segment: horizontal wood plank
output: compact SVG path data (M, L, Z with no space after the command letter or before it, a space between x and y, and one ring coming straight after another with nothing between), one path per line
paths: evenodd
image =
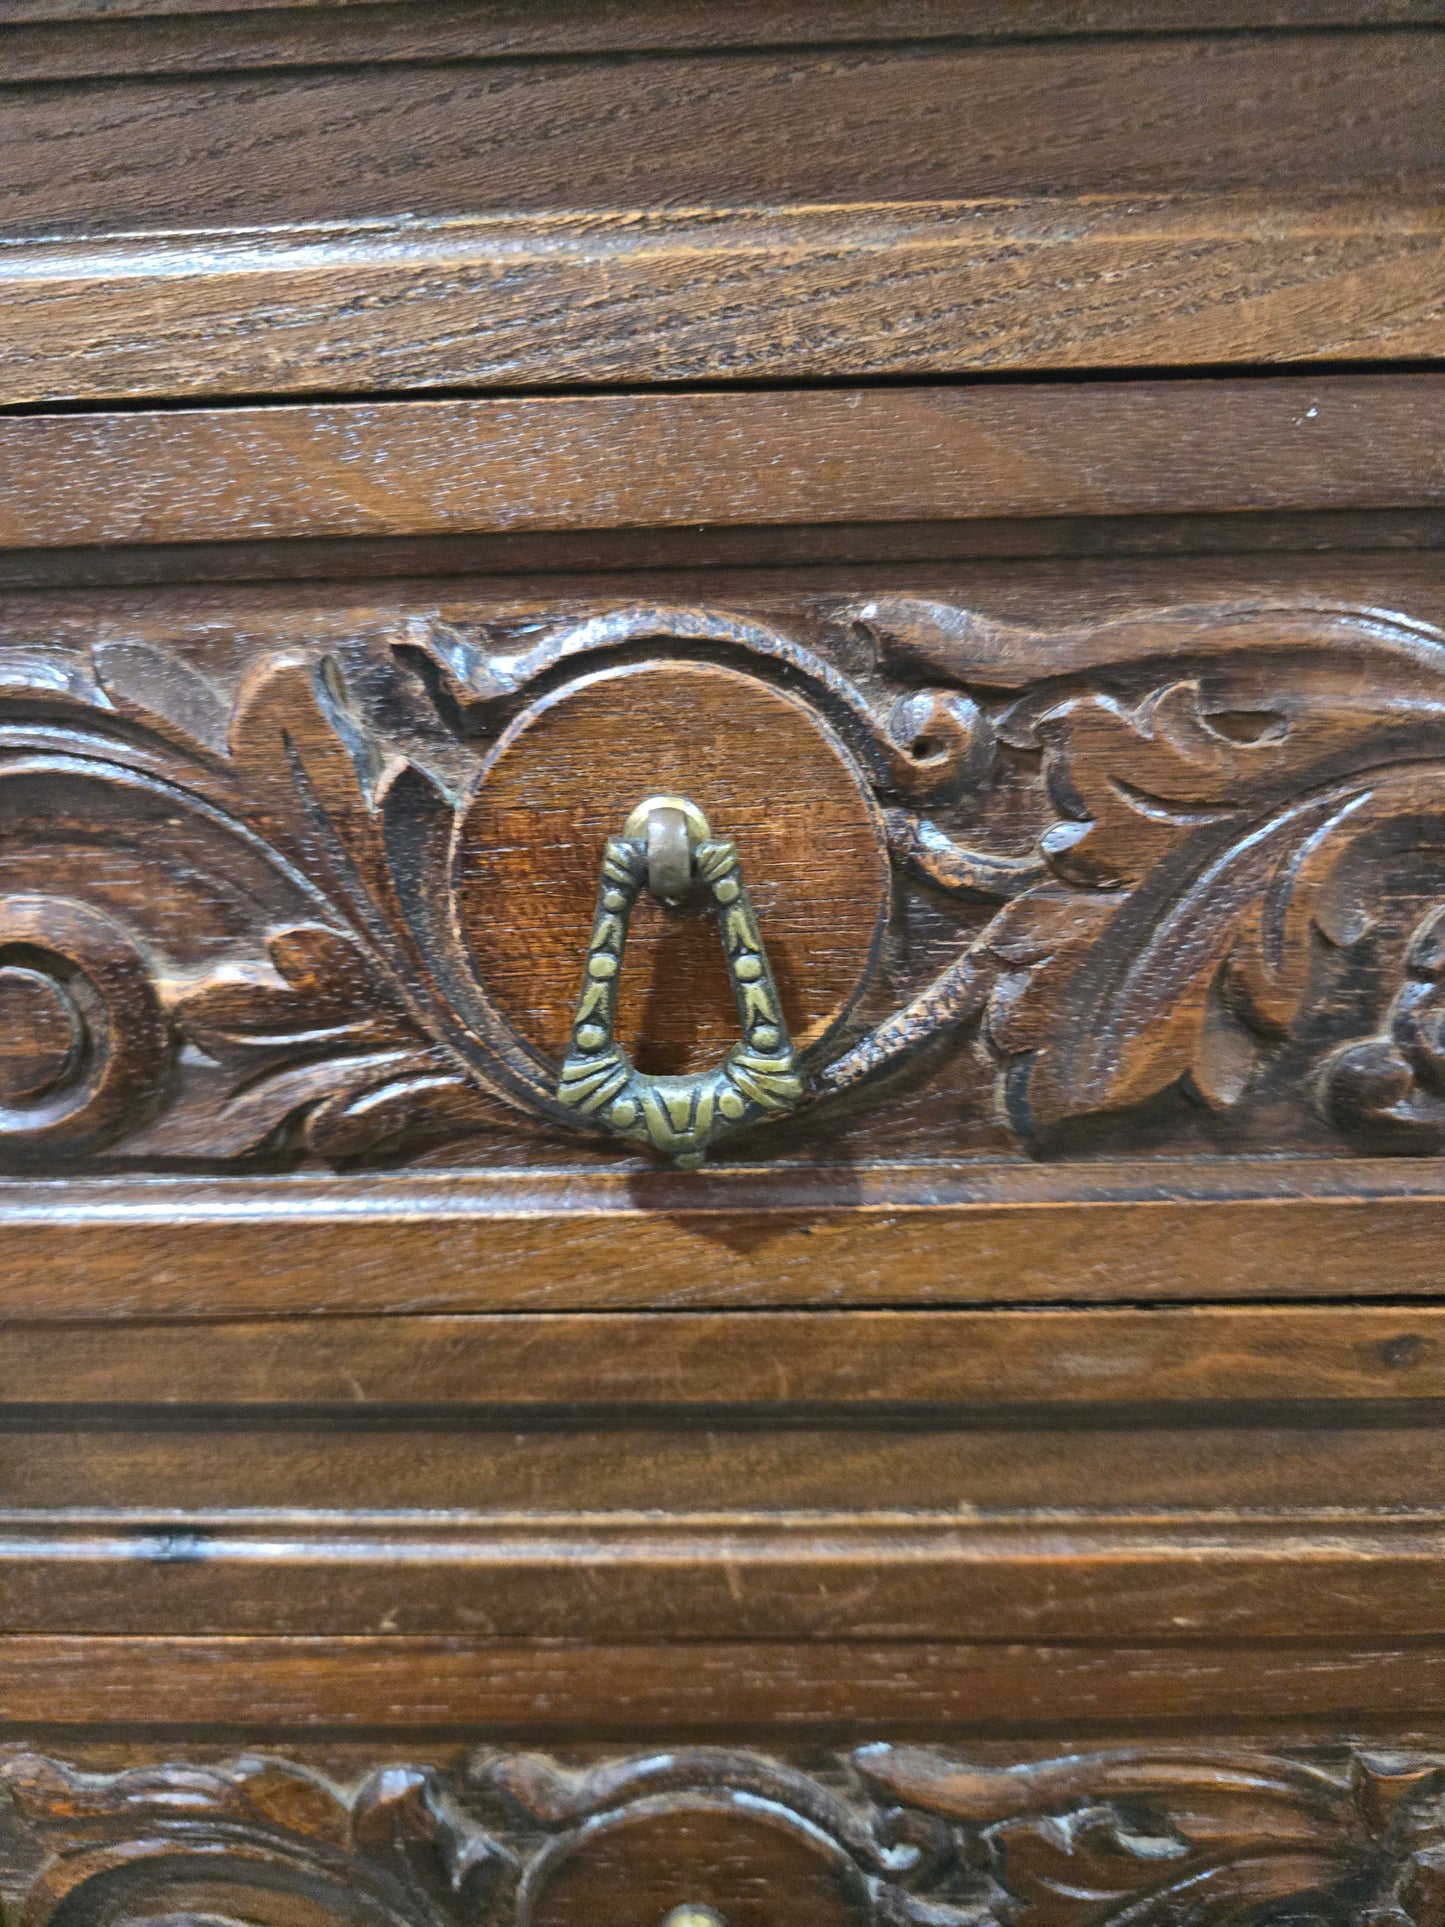
M1106 37L985 47L920 43L581 59L449 60L48 83L8 95L0 160L0 234L41 237L531 212L1221 191L1430 193L1442 174L1439 128L1445 37L1423 28L1343 34Z
M1424 357L1445 353L1445 220L1436 199L1185 197L781 209L689 214L540 215L503 220L0 246L0 403L117 397L181 397L462 387L926 376L998 369L1036 370Z
M1445 1199L1431 1161L1268 1160L1204 1170L1166 1165L883 1167L771 1180L764 1174L497 1175L475 1179L421 1178L94 1182L0 1186L0 1292L7 1319L243 1318L293 1314L886 1305L1434 1296L1441 1289Z
M1445 510L1423 509L1286 514L991 519L950 522L598 531L81 548L0 550L0 589L71 589L226 584L237 598L268 593L270 584L427 578L441 587L447 578L489 576L505 590L537 594L537 575L589 595L646 594L657 585L645 572L659 568L683 572L688 592L726 601L759 585L775 589L781 567L796 570L795 585L851 593L880 562L894 583L955 590L988 563L1068 559L1071 582L1093 581L1102 567L1146 572L1167 560L1172 574L1148 585L1157 597L1194 590L1201 570L1227 569L1233 587L1247 566L1284 582L1284 594L1303 582L1346 600L1377 600L1360 592L1363 567L1390 571L1377 585L1386 598L1429 615L1439 572L1432 553L1445 547Z
M885 1726L890 1733L943 1724L958 1732L1024 1725L1054 1731L1073 1722L1117 1729L1145 1722L1270 1720L1319 1721L1418 1720L1445 1710L1445 1644L1312 1644L1288 1641L1266 1648L1043 1646L901 1642L818 1643L561 1644L464 1640L84 1637L32 1635L0 1638L0 1713L10 1727L122 1724L128 1726L369 1729L416 1726L471 1733L509 1725L620 1731L679 1725L688 1729Z
M1020 0L1004 10L977 0L730 0L725 8L704 0L613 0L580 8L570 0L269 0L263 8L255 0L6 0L0 15L8 30L0 56L0 77L54 77L58 74L184 70L428 58L496 58L712 48L775 47L811 41L830 43L963 38L991 41L1079 35L1353 28L1435 23L1439 12L1432 0L1209 0L1205 5L1160 7L1155 0Z
M1179 1647L1289 1637L1372 1641L1445 1637L1445 1536L1439 1520L1382 1526L1355 1518L1228 1525L1209 1518L1107 1525L1083 1518L1043 1524L781 1519L744 1525L567 1519L461 1524L443 1514L409 1530L376 1519L318 1526L293 1513L228 1525L184 1514L56 1524L34 1514L0 1522L0 1634L314 1635L467 1634L492 1638L653 1639L1108 1641L1167 1637Z
M976 1547L1016 1546L1022 1572L1040 1552L1034 1527L1060 1544L1118 1548L1110 1535L1142 1525L1144 1548L1191 1583L1179 1531L1264 1568L1323 1541L1329 1557L1347 1540L1379 1550L1382 1532L1418 1564L1438 1560L1445 1444L1439 1400L1373 1404L1048 1406L887 1411L703 1408L684 1413L586 1403L550 1410L388 1406L345 1414L317 1407L6 1410L0 1461L0 1509L14 1556L62 1559L87 1610L114 1611L119 1595L84 1574L100 1557L165 1565L172 1598L190 1581L169 1571L193 1557L212 1569L190 1575L199 1588L255 1589L244 1573L301 1560L324 1591L310 1630L334 1629L343 1594L325 1595L325 1570L378 1566L391 1575L457 1569L459 1613L492 1609L462 1582L473 1564L516 1564L523 1577L561 1545L596 1546L608 1564L686 1564L670 1537L725 1566L727 1545L746 1540L755 1572L785 1572L840 1558L851 1533L913 1565L923 1558L970 1567ZM432 1627L428 1614L453 1608L404 1588L377 1610L402 1612L401 1630ZM1065 1587L1046 1609L1088 1611ZM661 1582L650 1603L667 1616L669 1593ZM1419 1595L1405 1589L1399 1609L1416 1613ZM845 1587L846 1610L872 1609ZM939 1599L921 1597L918 1610L948 1610ZM345 1630L386 1630L366 1620Z
M863 1413L882 1407L1037 1404L1089 1408L1113 1402L1367 1401L1445 1399L1445 1310L1437 1306L1373 1307L1190 1306L1130 1309L921 1312L727 1312L425 1316L407 1320L403 1333L385 1319L340 1317L303 1323L0 1325L0 1408L139 1406L367 1406L485 1407L517 1418L583 1402L681 1412L695 1406L778 1410L803 1406Z
M1241 380L722 393L639 394L14 417L0 422L0 546L29 547L719 524L729 525L1134 513L1429 507L1444 499L1445 375L1382 375Z

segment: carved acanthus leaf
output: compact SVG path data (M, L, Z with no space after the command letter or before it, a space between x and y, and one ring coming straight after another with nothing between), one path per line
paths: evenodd
M97 1775L24 1752L0 1762L23 1864L0 1875L23 1885L25 1927L84 1927L220 1916L275 1927L303 1918L343 1927L549 1927L580 1919L651 1919L683 1904L730 1920L787 1919L844 1927L1160 1927L1308 1916L1342 1924L1439 1927L1445 1890L1445 1761L1439 1754L1332 1750L1311 1759L1216 1744L1109 1750L989 1767L916 1746L877 1742L844 1757L796 1764L767 1752L720 1746L684 1747L569 1766L544 1755L485 1752L459 1773L380 1760L352 1790L288 1760L256 1755L218 1766L157 1764Z
M1315 1133L1427 1151L1445 1138L1445 1080L1433 906L1445 901L1445 638L1407 617L1303 601L1148 610L1048 633L917 597L885 597L800 616L800 637L751 612L653 604L522 609L476 623L422 616L353 644L258 648L226 684L174 642L98 637L91 660L36 640L0 657L0 966L20 973L7 995L40 1026L0 1100L0 1149L11 1163L375 1155L482 1130L575 1130L587 1117L558 1100L558 1068L493 993L467 933L458 835L498 748L609 663L714 657L808 706L858 792L881 865L880 807L897 878L894 928L860 946L859 984L799 1050L814 1106L963 1033L999 1065L998 1119L1041 1149L1072 1119L1120 1117L1177 1088L1212 1110L1275 1119L1289 1103ZM108 860L92 860L102 822Z

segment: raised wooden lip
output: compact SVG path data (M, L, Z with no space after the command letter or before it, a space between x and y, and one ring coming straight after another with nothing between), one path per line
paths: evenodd
M729 8L736 21L719 18L711 7L697 10L691 23L672 0L633 0L631 5L612 7L596 26L574 18L577 10L555 5L547 11L551 26L524 28L523 51L538 51L537 39L555 38L557 51L573 51L579 38L591 52L630 47L630 36L650 19L662 22L650 44L669 48L775 44L780 19L806 27L810 37L964 38L980 32L991 39L1133 33L1142 30L1183 33L1244 29L1302 30L1434 23L1439 17L1432 0L1274 0L1263 23L1252 0L1213 0L1190 8L1186 24L1156 24L1158 8L1125 0L1090 7L1084 21L1062 0L1042 0L1012 9L1012 20L981 0L956 0L947 19L927 0L815 0L797 7L781 7L772 0ZM278 11L301 12L395 6L395 0L6 0L3 24L123 21ZM521 0L497 0L478 11L501 43L501 58L515 51L501 32L509 15L526 23L529 14L544 11Z
M1442 1294L1445 1182L1440 1160L1259 1159L1077 1166L1013 1164L693 1174L563 1171L332 1177L13 1181L0 1185L0 1311L8 1321L772 1307L844 1308L1008 1304L1436 1298Z
M40 404L59 399L216 399L228 396L606 384L926 378L994 370L1033 372L1430 357L1445 352L1445 231L1437 197L1427 194L1221 192L576 212L0 241L0 404ZM727 313L727 368L720 368L710 288Z
M718 1164L687 1174L638 1163L443 1170L416 1167L387 1172L254 1175L167 1173L0 1178L0 1224L169 1222L236 1223L254 1219L343 1220L625 1218L808 1214L886 1210L892 1214L1150 1204L1184 1208L1244 1203L1374 1205L1395 1202L1445 1202L1445 1157L1338 1157L1259 1154L1248 1156L1071 1159L1046 1162L1017 1158L818 1164Z
M388 1620L411 1639L486 1631L490 1639L849 1640L1162 1640L1182 1650L1212 1643L1225 1623L1233 1640L1445 1640L1445 1522L1346 1518L1230 1524L1181 1516L1137 1526L1104 1520L954 1522L777 1521L749 1533L723 1525L616 1526L563 1514L522 1531L504 1521L422 1534L332 1521L262 1520L221 1531L186 1512L152 1524L120 1513L107 1524L65 1528L42 1517L0 1525L0 1646L43 1627L54 1633L182 1638L187 1633L363 1637Z

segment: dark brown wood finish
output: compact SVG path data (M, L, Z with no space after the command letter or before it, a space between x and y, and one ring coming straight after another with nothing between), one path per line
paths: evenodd
M106 1918L121 1907L226 1905L247 1919L286 1920L304 1901L306 1916L345 1920L570 1922L576 1919L725 1918L760 1927L786 1906L789 1918L841 1925L901 1917L959 1922L1008 1916L1057 1927L1139 1911L1153 1918L1203 1891L1229 1908L1344 1905L1360 1893L1392 1917L1414 1919L1435 1874L1439 1756L1417 1746L1391 1754L1356 1746L1323 1753L1246 1745L1186 1748L1153 1742L1001 1767L955 1751L887 1743L769 1758L739 1747L699 1746L577 1761L490 1748L440 1766L352 1750L353 1783L338 1785L336 1760L222 1756L94 1774L38 1752L14 1752L0 1767L18 1848L30 1861L12 1887L31 1920ZM1106 1898L1075 1885L1091 1867L1111 1879Z
M187 10L15 7L0 46L0 402L600 383L770 380L1418 357L1442 352L1440 32L1431 6L1156 9L897 4L709 7L641 0L628 6L419 5Z
M989 1405L1062 1407L1193 1402L1346 1403L1445 1399L1445 1308L1417 1305L1358 1307L1247 1306L862 1313L819 1319L804 1312L672 1314L519 1314L506 1317L420 1316L408 1320L403 1351L394 1324L368 1317L156 1325L135 1318L105 1326L7 1323L0 1367L0 1407L282 1405L353 1411L375 1406L491 1407L518 1417L603 1402L621 1407L810 1407L856 1411Z
M1138 0L1026 0L1002 10L975 0L732 0L723 8L698 0L607 0L582 9L559 0L423 0L275 0L264 8L249 0L6 0L3 18L8 27L0 69L6 79L31 80L110 72L191 71L264 65L317 65L436 58L507 59L522 57L965 39L980 42L1138 34L1371 29L1439 24L1436 0L1218 0L1192 7Z
M648 213L633 210L229 233L17 243L0 250L0 402L18 404L97 395L161 397L637 382L932 376L984 370L1127 369L1153 365L1378 360L1439 355L1445 342L1445 271L1438 197L1177 192L1141 194Z
M1302 1299L1429 1295L1438 1290L1445 1197L1433 1159L1408 1172L1392 1161L1342 1168L1330 1161L1271 1160L1253 1169L1158 1163L1032 1173L1027 1166L903 1169L802 1185L773 1176L690 1175L680 1196L673 1178L491 1175L466 1180L288 1179L271 1189L251 1181L11 1181L4 1187L6 1308L12 1317L228 1317L641 1307L940 1304L1276 1297Z
M1445 1028L1443 16L1421 0L1142 7L1130 0L493 3L5 0L0 61L0 1902L19 1927L767 1927L1439 1926L1445 1719ZM636 804L675 791L708 813L692 896L659 905Z
M1149 1157L1433 1155L1442 1139L1435 1038L1440 629L1410 613L1259 588L1226 600L1116 604L1088 619L1033 627L954 598L899 590L765 602L418 601L415 589L350 604L331 596L235 602L135 604L14 598L7 696L5 985L30 1041L16 1046L2 1128L7 1166L18 1174L219 1168L301 1172L358 1158L395 1168L446 1144L453 1164L495 1172L445 1196L458 1233L511 1219L524 1248L538 1211L562 1226L656 1211L781 1223L859 1210L979 1226L1031 1199L988 1175L928 1175L929 1158L1136 1159L1094 1198L1178 1209ZM733 1151L734 1189L609 1190L609 1154L687 1149L622 1092L624 1058L575 1011L602 855L644 795L686 792L743 851L761 928L643 910L627 956L618 922L588 976L620 984L618 1043L650 1074L701 1076L740 1032L722 955L766 943L810 1101ZM1379 1194L1418 1214L1436 1185L1321 1164L1310 1205L1247 1167L1202 1182L1207 1194L1325 1212ZM579 1048L601 1083L578 1104L558 1065ZM829 1282L843 1296L876 1291L870 1268ZM779 1189L747 1173L757 1164L794 1167ZM368 1216L416 1214L400 1192ZM114 852L111 873L94 874L97 840ZM330 1210L320 1191L292 1228Z
M532 398L25 416L0 421L0 546L25 547L623 528L1176 513L1413 508L1440 504L1445 376L1384 374L1225 381L1135 381L1066 388L1052 384Z
M1363 1730L1416 1738L1438 1727L1445 1705L1445 1665L1434 1643L1231 1642L1190 1651L1173 1643L1064 1646L951 1642L526 1642L412 1638L154 1638L15 1635L0 1643L0 1692L19 1735L68 1728L131 1729L126 1757L154 1758L156 1741L221 1729L268 1736L275 1747L296 1729L336 1733L400 1729L491 1740L514 1732L574 1737L631 1733L748 1738L766 1750L789 1730L851 1736L969 1734L1046 1742L1050 1734L1082 1732L1301 1729L1319 1743Z
M1035 43L983 49L915 46L613 59L339 68L45 85L6 102L7 140L0 158L0 230L37 236L473 213L971 199L1001 196L1232 190L1426 189L1440 177L1441 36L1427 29L1336 36L1202 37Z

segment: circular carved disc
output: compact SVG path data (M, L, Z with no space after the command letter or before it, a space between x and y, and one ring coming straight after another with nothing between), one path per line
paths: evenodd
M870 1911L862 1879L837 1848L765 1809L746 1812L725 1794L713 1797L690 1795L640 1803L635 1810L603 1818L535 1863L518 1910L525 1927L662 1927L676 1909L694 1915L702 1909L733 1927L860 1927Z
M70 1066L80 1036L75 1010L61 984L31 967L11 964L0 967L0 1102L15 1103L39 1095L58 1082Z
M556 1059L564 1054L581 980L605 843L643 799L662 792L686 795L704 811L714 835L734 840L796 1047L806 1049L840 1021L867 980L888 908L891 874L878 813L845 749L802 703L751 676L706 663L653 662L593 674L544 699L506 734L483 773L458 835L454 875L461 925L489 994L519 1033ZM719 1062L740 1030L713 916L665 910L644 892L633 916L622 973L616 1036L642 1070L658 1076L690 1073Z

